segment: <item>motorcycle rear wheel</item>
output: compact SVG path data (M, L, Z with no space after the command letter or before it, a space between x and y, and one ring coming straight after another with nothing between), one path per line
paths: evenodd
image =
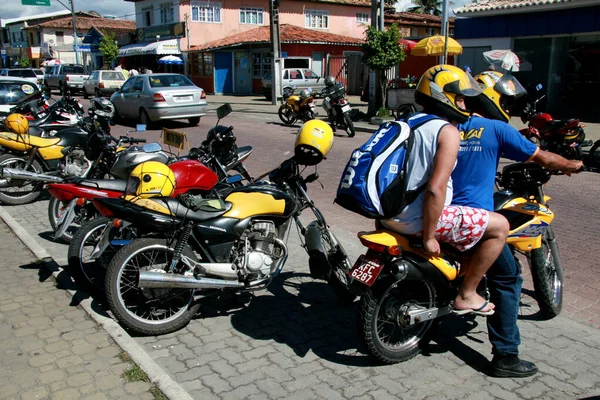
M80 229L83 224L91 219L89 214L90 210L86 210L86 216L84 220L83 214L84 212L82 207L76 205L76 215L72 223L59 238L68 243L71 242L76 231ZM48 216L50 224L55 233L59 228L58 222L61 216L62 208L69 204L52 197L49 202L48 207ZM93 214L91 217L96 217Z
M593 145L590 150L589 153L590 166L596 168L600 168L600 140L597 140Z
M126 328L144 335L160 335L173 332L185 327L197 313L200 304L193 304L194 296L194 289L145 289L135 286L141 269L167 271L175 250L165 244L165 239L144 238L135 240L120 250L115 256L108 267L105 283L106 297L111 311L117 320ZM197 259L189 248L184 248L183 254L192 259Z
M333 236L333 240L339 242L332 232L328 232L321 228L322 232L321 236L324 249L327 255L328 263L331 267L331 270L327 279L328 284L342 303L349 304L355 302L356 296L349 291L351 280L347 274L352 266L348 263L348 258L344 251L336 249L329 235ZM339 254L339 250L340 251L344 254Z
M284 124L288 125L292 125L296 122L296 118L292 110L291 110L285 105L281 105L278 111L278 115L280 119Z
M9 205L23 205L35 201L41 194L43 183L25 180L10 179L0 178L0 182L6 180L6 183L0 187L0 202ZM6 167L19 169L23 169L28 161L25 158L8 153L0 155L0 169ZM37 160L33 160L28 170L37 173L43 173L43 169ZM17 190L25 188L24 192L14 192Z
M349 137L354 137L356 133L355 128L352 121L350 117L347 113L343 113L344 122L346 127L345 129Z
M414 308L430 308L434 306L436 294L433 285L426 281L404 281L394 282L384 279L379 281L362 296L359 308L358 329L359 337L371 355L384 364L391 364L406 361L417 355L420 351L420 343L432 325L433 319L410 326L405 323L405 313Z
M552 232L547 231L542 238L542 247L538 249L532 249L530 257L530 265L536 300L540 309L541 315L547 319L551 319L559 315L562 309L563 299L563 272L557 247L555 252L549 242Z

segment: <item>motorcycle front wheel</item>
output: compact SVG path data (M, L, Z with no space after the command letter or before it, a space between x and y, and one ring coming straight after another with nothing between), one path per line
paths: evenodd
M41 194L43 183L39 182L6 178L0 178L0 202L9 205L23 205L35 201ZM11 168L23 170L28 162L25 158L8 153L0 155L0 169L5 168ZM33 160L27 171L37 173L43 173L43 169L37 160Z
M120 250L108 266L105 284L106 297L111 311L117 320L126 328L143 335L160 335L173 332L185 327L197 313L199 304L193 304L194 296L194 289L160 288L145 289L137 286L140 271L142 270L167 273L175 250L167 245L164 239L145 238L135 240ZM192 259L196 259L195 255L188 248L184 248L183 254ZM178 264L175 269L179 268L182 264Z
M563 301L563 271L558 250L554 241L554 246L551 245L554 235L549 226L542 239L542 247L531 251L530 258L530 266L536 300L540 309L540 313L547 319L553 318L561 313Z
M346 131L349 137L354 137L356 133L355 128L349 114L345 113L343 113L344 122L346 126Z
M391 364L406 361L417 355L420 351L419 344L430 328L433 320L418 323L411 326L407 320L409 311L430 308L434 306L435 298L435 290L432 284L426 281L405 281L393 282L384 279L379 281L362 296L359 308L358 333L360 339L366 347L371 355L384 364Z
M278 111L278 115L280 119L284 124L288 125L292 125L296 122L296 118L293 111L289 109L290 108L285 105L281 105Z
M328 284L342 303L352 303L356 300L356 295L352 294L349 290L351 278L347 275L351 267L348 262L348 258L345 252L341 247L338 249L334 242L341 246L334 234L327 229L321 228L321 240L328 259L328 264L332 267L327 280Z
M81 287L91 293L98 295L104 293L106 270L111 261L114 256L122 246L113 242L116 240L123 241L127 241L136 236L133 228L113 228L109 218L103 217L97 217L86 223L76 231L69 246L68 253L68 260L69 272L74 281ZM110 229L109 236L111 243L101 255L95 259L90 258L101 237L101 235L105 228Z
M597 140L593 145L590 150L589 153L590 166L594 167L595 168L600 168L600 140Z

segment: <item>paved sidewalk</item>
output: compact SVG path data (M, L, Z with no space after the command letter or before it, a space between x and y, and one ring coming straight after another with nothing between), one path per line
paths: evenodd
M133 337L134 341L195 399L393 399L576 399L600 394L600 331L562 316L550 321L537 321L535 303L527 294L523 295L521 309L522 357L538 364L541 373L525 379L498 379L487 376L485 372L491 357L484 320L454 317L445 318L433 341L424 354L404 363L388 366L377 365L362 352L355 333L355 306L341 306L324 283L309 278L305 252L300 248L296 234L292 231L288 244L290 255L284 271L269 288L252 296L224 297L204 303L200 315L185 328L175 333L158 337ZM48 202L40 201L34 204L18 207L3 207L56 259L64 258L67 246L47 241L49 227L45 213ZM337 234L354 260L361 249L356 246L353 233L336 230ZM47 285L33 280L20 280L35 287ZM63 298L62 309L67 308L69 299ZM15 245L6 241L5 246L15 249ZM51 309L59 309L61 305L55 304Z
M0 399L87 399L91 400L112 399L154 399L150 383L141 381L128 383L120 375L125 371L137 372L108 334L80 308L76 306L77 300L68 298L65 291L58 288L49 271L0 219L0 252L3 258L0 267Z

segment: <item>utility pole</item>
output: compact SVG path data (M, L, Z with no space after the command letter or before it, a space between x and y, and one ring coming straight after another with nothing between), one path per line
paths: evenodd
M444 54L441 58L441 64L446 64L447 58L448 36L448 16L449 0L443 0L442 17L441 25L442 33L444 37Z
M281 57L280 31L279 16L279 0L270 0L270 36L272 47L272 55L271 59L272 63L272 71L271 75L272 87L272 104L275 106L282 93L281 86L281 74L282 70L281 65L282 60Z
M377 83L377 75L376 71L369 69L369 89L368 91L369 95L368 116L374 116L377 112ZM378 8L379 3L378 0L372 0L371 15L371 26L379 30L383 30L383 8L381 19L378 16ZM381 0L382 5L384 0Z
M76 59L76 63L79 64L79 54L78 49L79 51L78 44L77 34L76 23L76 17L75 13L74 0L70 0L73 27L74 47L75 55Z
M188 18L189 20L189 15L190 14L186 13L184 15L185 25L187 44L187 50L186 54L187 60L187 66L188 74L191 75L192 73L191 68L191 64L189 58L190 42L190 38L189 31L190 33Z

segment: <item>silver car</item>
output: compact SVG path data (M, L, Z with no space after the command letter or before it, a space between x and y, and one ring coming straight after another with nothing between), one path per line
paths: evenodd
M156 121L178 119L188 119L190 125L195 126L200 122L201 117L205 115L208 107L204 90L198 87L184 75L163 73L159 74L141 74L129 78L120 89L113 94L110 99L114 105L117 116L122 118L136 120L143 124L149 125Z
M4 119L19 100L27 96L35 93L39 91L38 85L28 80L18 77L10 77L0 76L0 120Z
M90 95L100 97L105 94L111 94L118 90L125 82L125 77L123 73L119 71L105 70L96 70L91 73L89 77L84 80L83 89L84 98L86 98Z

